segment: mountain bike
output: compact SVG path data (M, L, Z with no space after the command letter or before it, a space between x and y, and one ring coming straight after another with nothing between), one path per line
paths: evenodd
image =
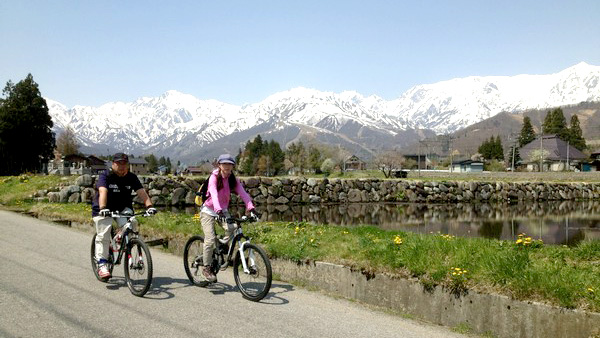
M242 223L255 222L258 218L244 216L232 220L237 224L237 228L228 241L224 241L221 236L217 236L216 247L213 252L213 257L211 269L215 276L221 270L225 270L229 265L233 265L233 273L236 285L244 298L253 301L259 301L267 295L270 289L272 281L272 271L270 261L264 250L258 246L250 242L250 238L244 235L242 229ZM185 271L191 283L198 286L205 287L212 283L202 276L204 237L195 234L185 243L183 258Z
M129 214L113 212L110 217L117 218L126 218L127 221L121 229L117 230L113 226L111 229L111 239L109 247L108 262L109 271L112 273L114 265L120 264L123 257L127 257L124 266L124 274L130 292L136 296L142 297L146 294L150 287L152 279L153 268L151 255L147 244L139 236L139 232L133 230L132 223L136 216L152 216L145 212L134 214ZM109 278L103 278L98 275L98 263L95 256L96 250L95 244L96 234L94 234L91 246L91 260L92 268L97 279L103 282L107 282Z

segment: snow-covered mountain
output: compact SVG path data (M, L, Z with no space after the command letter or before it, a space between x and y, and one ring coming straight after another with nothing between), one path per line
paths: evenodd
M247 141L259 133L267 139L273 138L283 144L299 139L339 145L354 152L366 155L384 148L400 147L429 135L453 132L493 116L503 111L514 112L530 109L540 109L579 103L585 101L600 101L600 67L581 63L555 74L545 75L492 76L454 79L433 84L415 86L395 100L388 101L376 96L365 97L353 91L335 93L303 88L297 88L274 94L261 102L240 107L212 100L200 100L190 95L171 90L158 97L144 97L129 103L115 102L96 107L76 106L70 109L57 102L47 99L56 133L70 125L81 143L83 151L104 154L120 150L135 154L152 153L189 161L207 158L224 151L236 152Z

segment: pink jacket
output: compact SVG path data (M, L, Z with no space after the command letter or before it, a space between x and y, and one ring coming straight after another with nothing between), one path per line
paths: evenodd
M223 188L217 192L217 175L219 174L219 170L215 169L209 179L208 190L209 198L205 201L204 205L212 209L217 213L224 209L228 209L231 191L230 190L228 179L223 179ZM251 198L247 192L244 189L238 178L235 178L237 182L235 192L244 202L248 211L254 208ZM217 199L213 197L217 195Z

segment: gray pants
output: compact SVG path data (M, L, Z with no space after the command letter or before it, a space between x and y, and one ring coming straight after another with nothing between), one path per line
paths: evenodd
M127 221L127 219L123 217L115 218L110 217L94 216L93 219L96 229L95 250L95 257L98 262L101 259L107 260L108 257L111 231L110 231L113 221L116 221L119 228L124 226ZM132 224L134 231L137 229L137 219ZM121 212L127 211L127 210L131 211L132 210L127 208Z
M215 246L216 239L215 226L217 222L215 217L201 211L200 215L200 219L204 235L203 258L203 262L204 266L211 266L213 259L213 253ZM228 240L238 226L235 224L227 224L226 222L222 222L221 225L225 231L227 235L222 239Z

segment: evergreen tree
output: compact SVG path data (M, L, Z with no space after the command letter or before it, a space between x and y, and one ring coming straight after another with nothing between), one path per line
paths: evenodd
M74 132L69 125L65 130L58 135L56 139L56 148L59 153L63 156L65 156L79 153L79 145L76 139Z
M312 170L316 173L321 173L321 165L322 161L321 157L321 153L318 148L312 145L309 147L308 160L309 168Z
M271 160L270 165L271 175L278 175L283 170L284 166L285 154L281 148L280 144L272 139L268 144L267 150L267 154Z
M158 162L156 158L153 154L151 154L145 157L145 159L148 164L148 171L151 172L156 172L158 168Z
M587 147L586 142L582 135L582 131L580 125L579 120L577 115L573 115L571 118L569 132L568 140L570 144L578 150L583 151Z
M15 175L29 171L36 172L42 169L42 163L47 163L52 156L55 145L55 136L51 129L53 125L45 99L41 95L37 84L33 79L32 75L28 74L26 78L15 85L9 80L3 92L4 99L0 99L0 175Z
M567 141L569 136L569 132L566 124L566 120L564 116L563 112L561 108L557 108L548 112L544 120L543 127L543 131L545 135L551 134L555 135L562 140Z
M531 119L529 117L525 116L523 121L523 125L521 131L518 141L519 145L519 147L522 147L527 144L535 140L536 136L531 123Z
M499 160L503 160L504 158L503 150L501 140L499 134L497 137L491 136L490 139L483 142L478 149L478 152L487 160L492 160L494 159Z
M496 139L493 146L493 159L502 160L504 160L504 153L502 144L501 140L500 135L497 135Z

